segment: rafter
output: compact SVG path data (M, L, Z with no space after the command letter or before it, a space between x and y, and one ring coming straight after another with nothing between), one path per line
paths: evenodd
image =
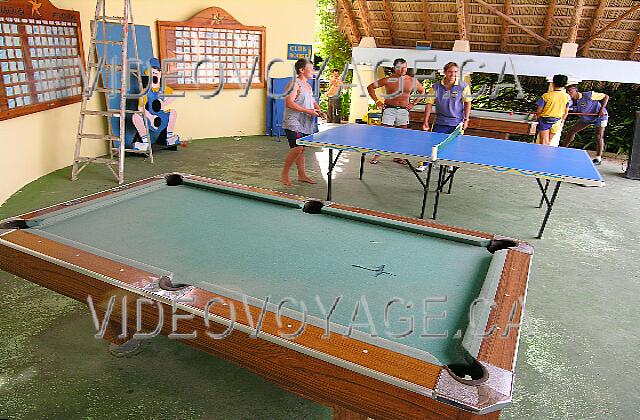
M500 51L504 52L507 48L508 42L509 22L506 19L502 19L502 36L500 46ZM511 0L505 0L504 5L504 14L509 17L511 13Z
M383 0L383 8L385 15L387 25L390 31L391 43L392 45L396 45L395 39L395 35L393 23L393 17L390 4L390 0Z
M365 34L365 36L370 37L374 37L375 39L373 27L371 23L369 11L366 0L358 0L358 7L361 20L362 20Z
M559 49L555 46L548 40L537 34L519 23L510 17L501 12L495 8L491 5L482 0L473 0L477 3L490 10L493 14L497 15L506 20L510 23L536 39L547 44L556 50Z
M633 60L635 55L638 54L638 50L640 49L640 31L639 31L631 48L629 51L628 58L629 60Z
M607 6L607 0L600 0L592 21L591 26L589 30L589 37L596 33L601 19L603 16ZM592 41L585 44L582 54L585 57L589 57L590 53L590 48Z
M456 0L457 10L458 35L459 40L467 40L467 24L466 9L465 0Z
M470 1L472 0L463 0L464 8L465 19L465 23L467 30L467 37L469 33L471 28L471 22Z
M617 24L625 18L633 13L639 9L640 9L640 5L636 5L605 26L605 27L590 36L590 37L583 41L582 45L579 47L578 51L580 51L588 44L600 35L605 32L610 28Z
M557 0L550 0L550 3L547 8L547 12L544 24L542 37L546 40L550 35L553 21L557 7ZM539 51L541 54L545 53L547 49L549 44L541 42L540 44Z
M340 4L345 12L346 18L350 28L352 34L355 39L355 44L358 45L361 39L361 35L357 25L351 4L350 0L339 0Z
M432 40L431 23L429 7L429 0L423 0L423 15L424 29L425 39L428 40Z
M567 41L569 43L575 43L577 39L577 36L580 24L581 17L584 9L584 0L577 0L575 7L575 12L572 18L569 34Z

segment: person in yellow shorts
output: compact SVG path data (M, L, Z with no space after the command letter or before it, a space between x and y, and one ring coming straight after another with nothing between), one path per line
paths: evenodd
M571 98L565 90L568 82L568 77L564 75L555 75L553 78L553 90L542 95L536 103L537 107L536 115L538 120L537 131L537 142L546 145L550 145L550 138L554 135L561 129L568 114L571 102Z

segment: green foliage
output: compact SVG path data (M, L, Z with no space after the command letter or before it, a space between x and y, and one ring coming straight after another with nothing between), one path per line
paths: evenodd
M318 17L316 51L318 55L328 61L325 67L324 77L328 79L333 68L338 68L342 72L347 65L351 62L352 50L350 43L340 31L336 21L336 7L335 0L318 0ZM351 95L351 89L346 89L341 92L342 104L342 117L346 119L349 114ZM321 95L320 105L323 110L327 111L327 100L326 95ZM347 83L351 82L352 75L350 70L346 78Z
M329 74L333 68L337 68L341 71L351 62L352 50L351 45L344 35L339 30L336 19L336 7L335 0L318 0L318 17L316 50L319 55L328 61L325 70L325 77L329 78Z
M640 85L621 85L606 83L585 82L579 85L579 91L588 91L593 90L609 95L610 99L607 108L609 115L609 121L605 133L606 151L621 154L628 154L631 147L636 110L640 110ZM535 112L536 108L535 102L548 88L548 82L542 77L520 77L519 80L525 95L521 99L517 99L517 89L513 87L498 90L497 97L491 98L497 84L498 76L489 74L473 74L472 83L474 93L480 92L482 86L486 86L487 92L474 100L473 104L474 108L509 110L524 112ZM595 130L591 127L584 130L576 136L573 147L589 149L595 149ZM564 132L576 122L578 118L570 116L564 128ZM513 76L506 76L503 83L514 83Z

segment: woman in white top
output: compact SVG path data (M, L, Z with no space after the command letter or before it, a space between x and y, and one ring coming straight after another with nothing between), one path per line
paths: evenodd
M286 186L292 185L289 175L290 170L294 163L298 166L298 181L316 184L314 180L307 176L305 169L304 147L297 145L296 140L316 132L315 118L321 115L321 110L313 95L313 89L308 82L313 76L313 64L305 59L298 59L295 64L295 68L297 76L292 83L287 86L287 90L292 89L286 98L283 125L291 149L287 155L281 177L282 183Z

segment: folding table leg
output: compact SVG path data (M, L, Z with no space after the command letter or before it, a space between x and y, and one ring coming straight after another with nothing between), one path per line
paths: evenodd
M420 174L409 160L407 160L407 165L423 187L423 197L420 218L424 218L425 209L428 196L428 191L431 177L431 173L433 164L428 162L427 174L426 175L426 179L423 181Z
M454 176L456 169L453 169L453 173L449 180L449 184L447 194L451 194L452 189L452 185L454 178Z
M444 181L446 178L445 172L443 172L447 169L445 168L441 165L439 167L439 171L437 184L435 200L433 210L432 219L435 220L437 216L437 214L439 202L440 193L444 185Z
M538 208L542 208L545 199L545 195L547 195L548 188L550 184L550 180L548 179L545 180L545 185L546 186L542 187L541 182L538 177L536 179L541 190L542 191L542 195Z
M426 207L426 205L428 197L428 193L430 182L432 171L433 164L429 162L428 166L426 178L425 183L423 186L423 198L420 216L421 219L424 219L424 215Z
M342 153L342 150L339 151L335 159L333 157L333 149L329 147L329 166L327 176L328 174L327 187L327 196L326 200L331 202L332 196L332 174L335 167Z
M445 186L449 183L449 190L450 192L452 182L456 172L460 167L454 167L450 170L446 167L440 164L439 171L439 175L438 182L436 190L436 195L433 210L432 219L436 220L438 210L440 193L442 193Z
M557 180L550 200L548 197L547 190L548 189L549 181L547 181L546 185L543 189L542 184L538 179L538 184L543 194L542 201L546 203L547 209L541 226L538 234L536 237L537 239L541 239L545 228L549 218L554 204L558 194L561 182Z

